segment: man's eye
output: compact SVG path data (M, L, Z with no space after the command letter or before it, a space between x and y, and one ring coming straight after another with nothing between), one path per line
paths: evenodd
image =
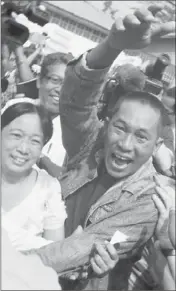
M143 143L143 142L147 141L147 138L144 136L140 135L136 135L137 138L139 142Z
M120 126L116 126L117 129L121 131L124 131L124 128Z
M59 79L57 78L51 78L51 81L54 82L59 82Z

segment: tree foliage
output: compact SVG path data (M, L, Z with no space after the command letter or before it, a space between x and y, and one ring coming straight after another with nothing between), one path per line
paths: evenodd
M104 5L103 12L108 12L111 16L114 20L115 19L115 15L118 11L118 9L115 9L113 6L113 1L104 1L103 3Z
M164 8L162 13L158 13L158 18L161 22L174 21L175 21L175 1L161 1L164 5ZM118 9L118 2L123 2L121 1L103 1L103 11L109 13L114 20L116 14L119 10ZM136 4L136 2L140 5L139 6L143 5L146 7L153 4L158 4L159 2L159 1L135 1ZM131 1L131 9L133 10L137 8L135 7L133 7L133 1Z

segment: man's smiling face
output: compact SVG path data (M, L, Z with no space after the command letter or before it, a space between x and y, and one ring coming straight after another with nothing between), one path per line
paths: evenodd
M48 66L46 75L44 76L39 80L38 79L39 97L41 102L50 114L56 115L59 114L59 102L60 94L64 78L66 68L66 64L62 63L56 63L56 64Z
M157 146L158 142L158 129L160 121L160 112L154 108L152 108L150 104L143 104L137 100L123 100L119 107L119 108L110 121L107 126L105 138L105 163L108 173L115 178L120 179L124 178L133 174L151 157L155 150Z

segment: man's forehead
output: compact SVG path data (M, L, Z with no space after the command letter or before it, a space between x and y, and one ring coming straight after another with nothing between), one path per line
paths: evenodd
M65 73L66 68L66 64L61 62L57 62L59 63L55 62L57 63L51 64L47 66L47 71L51 73L54 72L54 73L59 75L60 74L63 72Z
M160 122L161 113L159 109L157 111L157 108L153 108L150 104L144 104L140 102L137 99L136 103L134 100L123 100L123 101L120 105L117 111L113 116L112 120L115 122L117 120L126 123L132 124L133 122L137 123L138 121L138 126L148 128L153 125L158 125L158 122Z

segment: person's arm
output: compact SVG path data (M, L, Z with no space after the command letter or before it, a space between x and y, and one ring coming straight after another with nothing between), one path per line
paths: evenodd
M5 43L2 44L1 58L2 66L4 72L5 73L1 75L3 75L7 72L9 71L9 64L10 52L7 44Z
M88 226L80 235L73 235L60 242L56 242L35 251L35 253L39 255L43 262L45 264L55 269L58 273L62 273L64 271L73 270L90 262L90 257L94 244L97 242L104 244L104 241L110 239L117 229L128 236L128 240L120 245L118 253L120 259L133 256L139 249L153 234L157 218L157 212L150 197L146 193L145 199L139 199L139 201L135 201L128 203L124 203L124 205L117 209L117 211L105 219L99 221L95 224ZM143 215L141 220L141 210Z
M41 47L38 47L34 52L27 57L27 61L29 66L31 66L34 61L41 52Z
M64 146L68 154L69 160L78 156L79 156L80 152L89 152L92 143L90 141L95 139L100 126L100 123L97 116L97 104L100 98L102 85L106 74L109 68L119 53L125 49L138 49L143 48L151 44L152 37L169 33L175 30L175 22L160 24L156 22L155 14L163 9L163 5L153 5L148 8L136 11L132 14L127 16L123 19L118 18L112 27L107 38L100 44L85 55L80 59L71 61L67 68L62 93L60 99L60 111Z
M100 97L101 93L101 87L103 84L108 68L101 70L92 70L88 68L86 61L86 54L85 54L77 60L71 61L68 66L65 75L64 82L60 98L60 102L59 106L61 122L62 132L63 145L67 152L69 161L74 157L80 155L80 152L88 152L90 148L90 145L95 138L101 126L101 124L97 116L97 107L96 105Z
M55 178L56 178L60 177L64 169L64 168L61 167L52 162L49 157L48 157L44 155L40 158L40 159L38 163L37 162L37 166L41 169L43 169L48 172L48 174Z
M174 265L174 269L170 269L170 267L168 263L168 258L165 257L162 252L159 241L157 241L154 243L151 241L149 245L148 244L149 256L147 257L148 265L149 263L150 272L153 278L162 289L163 290L175 290L175 274L173 277L173 270L175 270L175 256L170 257L170 261L172 261L172 265Z
M155 231L155 235L157 239L154 245L150 244L149 251L149 257L148 259L154 275L156 279L165 290L175 290L175 253L173 253L175 249L175 192L172 188L168 187L164 189L159 179L156 179L157 186L156 189L158 196L154 195L153 198L155 204L159 212L159 219ZM169 234L170 241L163 240L163 232L166 232L166 236ZM165 250L171 248L171 244L174 250L167 253Z
M17 64L20 80L21 82L25 82L33 79L34 77L33 73L32 72L28 63L28 61L24 53L23 47L22 46L18 46L15 48L15 52Z
M43 236L46 240L59 241L63 240L65 238L65 234L64 225L56 229L45 229L43 235Z

